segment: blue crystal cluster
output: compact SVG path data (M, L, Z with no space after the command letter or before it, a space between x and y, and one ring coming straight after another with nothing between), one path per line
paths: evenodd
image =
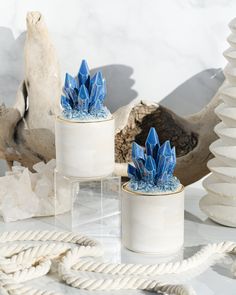
M134 142L132 146L132 158L134 165L128 164L128 175L130 179L129 188L133 190L148 193L155 193L172 192L177 190L180 185L179 181L173 174L176 164L176 156L175 147L171 148L170 141L168 140L161 145L155 128L151 128L145 143L145 149L136 143Z
M106 96L106 82L102 75L100 71L96 72L91 78L87 62L83 60L80 67L77 77L73 78L70 74L66 73L64 86L63 89L64 95L61 96L61 105L63 109L63 116L68 119L82 120L106 119L110 114L109 110L103 105L104 100Z

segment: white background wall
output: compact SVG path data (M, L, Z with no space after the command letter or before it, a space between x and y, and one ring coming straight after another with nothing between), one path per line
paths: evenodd
M178 112L184 114L197 111L208 101L222 81L223 77L219 69L226 64L221 52L227 48L226 38L229 34L228 23L236 14L236 0L167 0L163 1L153 0L45 0L0 0L0 98L8 105L12 104L18 84L23 75L23 47L26 27L25 18L27 11L37 10L43 13L60 58L62 75L67 71L76 75L82 57L87 59L91 68L101 67L107 79L109 93L107 101L109 107L113 110L136 97L159 101L164 99L163 103Z

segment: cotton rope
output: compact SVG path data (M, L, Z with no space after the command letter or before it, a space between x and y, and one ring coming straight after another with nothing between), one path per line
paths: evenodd
M151 276L167 274L178 274L189 270L201 265L214 254L223 254L227 253L236 254L236 243L228 241L219 243L213 243L205 246L190 258L180 261L149 265L131 264L102 263L90 259L102 256L103 252L101 245L98 242L80 234L69 232L47 231L14 231L0 233L0 267L0 294L7 295L62 295L58 292L36 289L24 284L27 281L44 276L50 271L52 260L58 261L58 275L66 284L79 289L88 290L107 290L136 289L149 291L151 292L180 295L196 295L195 291L190 287L183 285L175 285L159 282L151 278ZM104 278L97 278L85 277L84 272L90 272L102 274ZM27 242L35 242L31 244L23 244L22 241ZM231 270L236 276L236 268ZM17 241L22 243L9 244ZM112 278L107 278L108 274Z

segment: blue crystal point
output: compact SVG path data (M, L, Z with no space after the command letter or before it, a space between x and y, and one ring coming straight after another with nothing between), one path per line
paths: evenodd
M128 165L128 177L131 179L135 179L139 176L137 174L137 170L133 165L129 164Z
M171 175L174 173L174 170L176 166L176 154L175 147L173 147L171 151L171 156L169 162L169 167L167 172L170 176Z
M91 105L95 103L99 98L101 90L101 87L95 83L94 83L92 87L90 97L90 101Z
M98 92L97 99L98 99L102 102L103 102L106 96L106 92L107 92L106 88L106 84L105 79L102 79L102 84L97 84ZM101 82L100 80L99 83Z
M165 181L166 179L168 167L168 159L163 155L162 154L159 158L157 169L157 179L161 181Z
M145 158L144 149L139 145L135 142L132 145L132 159L134 164L136 168L137 169L139 170L139 174L142 175L144 174L144 168Z
M79 84L80 86L84 84L86 84L86 86L89 86L89 81L90 75L88 65L86 61L87 60L82 60L78 75Z
M98 85L103 85L103 77L101 71L98 71L97 73L97 77L96 82Z
M154 181L154 177L156 174L156 164L152 156L147 156L147 158L145 164L146 174L146 178L148 182L152 182Z
M106 81L104 78L103 81L101 92L99 99L102 101L104 101L105 98L107 94Z
M90 94L93 86L93 85L95 82L97 78L97 73L95 73L90 80L89 91Z
M159 157L162 155L166 155L167 157L167 155L171 156L171 150L170 141L168 140L166 141L162 144L158 150L156 161L158 162Z
M99 70L98 73L97 71L91 79L90 81L90 85L89 89L91 93L94 84L96 84L98 86L102 86L103 82L103 79L102 74Z
M159 150L159 154L162 155L171 156L171 148L170 141L168 140L166 141L162 144L162 145Z
M102 103L105 97L105 93L106 91L104 88L104 80L101 72L97 72L93 77L91 80L90 86L91 86L90 98L90 102L92 106L97 100L100 100Z
M144 161L145 161L145 158L144 149L139 145L135 142L132 145L132 159L140 159Z
M172 176L173 163L172 156L173 158L170 142L168 139L160 148L158 153L159 159L158 157L157 170L157 175L160 181L165 181L171 176Z
M145 143L146 150L146 154L151 156L155 159L157 157L157 153L160 146L160 144L158 136L156 131L155 128L152 127L149 132L148 136Z
M69 99L66 97L62 95L61 98L61 104L62 108L69 111L72 110L72 107Z
M69 89L71 88L74 89L77 87L77 83L74 77L73 78L70 74L66 73L65 78L64 88Z
M64 92L64 93L67 97L68 98L72 101L74 106L77 105L78 101L78 91L75 87L74 89L70 88L65 88L65 86L63 90Z
M174 146L171 151L172 159L173 162L176 166L176 150Z
M149 171L153 171L154 175L156 171L156 165L154 160L152 156L147 156L147 158L145 164L145 168Z
M89 101L89 94L87 89L84 84L80 86L79 92L78 105L82 111L86 112L88 111Z
M97 100L93 103L95 104L93 104L89 107L89 111L91 112L95 112L101 110L102 108L102 104L100 100Z

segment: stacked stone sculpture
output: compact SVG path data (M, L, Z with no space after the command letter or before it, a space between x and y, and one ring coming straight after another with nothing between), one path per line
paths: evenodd
M228 226L236 227L236 18L230 22L229 26L232 32L227 40L230 46L224 53L224 57L227 59L228 63L224 70L226 81L225 85L220 89L220 96L222 103L216 107L215 112L221 121L214 129L219 138L210 145L210 150L215 157L208 162L208 167L212 173L211 175L207 177L203 183L204 186L207 191L207 195L202 198L200 202L200 208L213 220L218 223Z

